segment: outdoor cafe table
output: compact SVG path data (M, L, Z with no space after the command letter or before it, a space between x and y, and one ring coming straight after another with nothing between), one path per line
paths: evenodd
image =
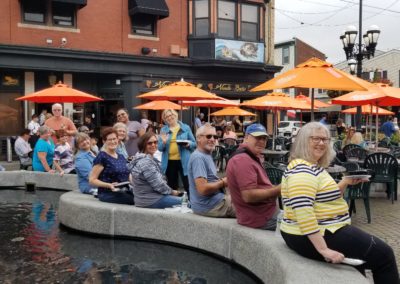
M266 160L272 164L274 160L278 160L287 154L290 151L284 150L274 150L265 149L262 153L265 157Z
M339 175L345 172L346 172L346 168L342 166L336 165L332 166L331 166L327 168L326 167L326 171L335 179L339 177Z

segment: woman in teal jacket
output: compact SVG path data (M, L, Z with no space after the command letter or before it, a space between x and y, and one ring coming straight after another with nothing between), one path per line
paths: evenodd
M168 184L172 189L177 190L179 185L178 180L178 176L180 176L185 190L189 195L189 186L187 174L188 174L187 167L191 153L196 147L196 141L190 128L188 125L178 121L178 113L174 110L168 109L163 111L162 118L166 124L160 131L160 136L158 140L158 150L162 152L162 156L161 167L163 172L167 178Z

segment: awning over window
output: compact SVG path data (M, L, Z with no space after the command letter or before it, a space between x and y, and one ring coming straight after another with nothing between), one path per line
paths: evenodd
M54 2L66 3L79 5L80 7L81 8L87 5L87 0L51 0Z
M128 4L129 10L129 15L142 14L146 14L150 15L159 16L159 18L165 18L169 16L169 10L165 0L129 0Z

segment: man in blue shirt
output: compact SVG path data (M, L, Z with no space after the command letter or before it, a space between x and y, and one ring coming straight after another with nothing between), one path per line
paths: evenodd
M381 131L384 132L385 136L389 138L394 134L396 130L393 122L393 117L390 116L386 122L381 126Z
M224 192L224 189L227 184L227 178L218 178L216 168L212 157L212 153L215 147L217 137L215 128L207 123L199 128L196 133L197 148L190 156L188 167L188 173L190 196L191 207L194 213L197 214L212 217L235 217L235 211L232 205L230 194Z

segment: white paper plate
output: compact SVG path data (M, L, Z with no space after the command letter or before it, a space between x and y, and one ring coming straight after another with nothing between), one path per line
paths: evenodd
M190 140L176 140L176 143L181 144L185 144L190 143Z
M354 179L367 179L371 178L371 175L347 175L349 176L345 176L345 178Z
M359 259L345 258L344 258L342 262L342 263L350 265L357 266L361 265L365 263L365 261Z

